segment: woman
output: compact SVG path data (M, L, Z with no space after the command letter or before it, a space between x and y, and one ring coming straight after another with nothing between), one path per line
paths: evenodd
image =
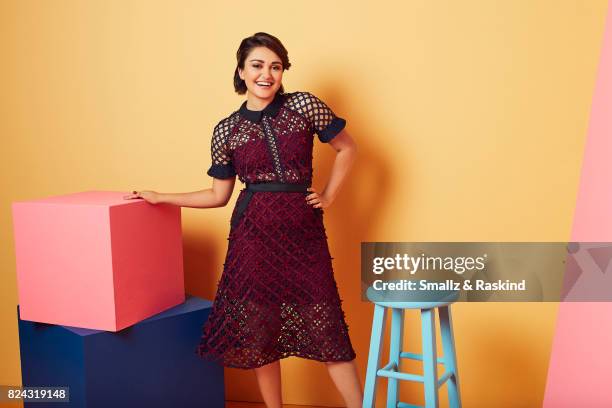
M135 191L125 198L142 198L151 203L168 203L186 207L207 208L225 206L233 191L236 176L248 186L241 191L232 215L227 255L211 313L203 328L203 336L196 352L203 358L214 360L228 367L253 368L266 406L270 408L281 408L280 358L296 356L325 362L331 377L349 408L361 407L362 401L361 388L354 363L355 353L352 347L333 272L323 222L323 210L332 204L355 158L356 145L344 129L345 120L336 116L326 104L308 92L285 93L282 84L283 71L290 67L286 49L276 37L265 33L258 33L242 41L238 50L234 82L235 92L248 95L241 107L222 120L214 128L211 148L212 164L207 173L214 178L212 188L189 193L165 194L149 191ZM327 185L321 194L311 189L314 132L322 142L329 143L337 153Z

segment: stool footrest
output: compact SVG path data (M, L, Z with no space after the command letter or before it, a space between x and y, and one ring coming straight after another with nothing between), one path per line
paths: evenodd
M420 354L413 353L407 352L401 352L400 354L400 358L405 358L422 361L424 357ZM445 364L444 357L441 357L436 359L439 364Z
M394 362L391 362L386 365L378 370L376 374L377 376L409 381L424 382L424 376L413 374L401 372L398 371L398 368ZM437 381L437 387L440 387L454 374L453 371L446 371Z
M382 377L392 378L407 381L424 382L424 378L423 376L407 373L398 372L395 368L389 369L382 368L378 370L376 375Z
M439 378L438 383L438 387L441 387L453 374L453 372L451 371L447 371Z
M389 362L388 364L380 368L379 371L381 370L386 371L398 371L398 368L394 362Z
M398 408L424 408L424 407L416 405L406 403L402 402L398 402L397 407Z

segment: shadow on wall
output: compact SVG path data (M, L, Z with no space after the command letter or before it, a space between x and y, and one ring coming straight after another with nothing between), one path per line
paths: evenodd
M328 104L337 115L347 119L347 130L358 146L358 157L336 200L331 207L326 210L324 220L334 267L334 274L339 289L352 343L357 355L356 360L362 385L364 381L368 354L373 308L371 304L361 300L361 280L360 247L361 242L376 239L381 221L381 214L386 213L385 208L392 193L391 187L398 184L397 175L391 174L389 160L381 155L381 141L390 140L383 124L377 122L375 113L362 102L353 103L347 99L348 92L339 88L330 80L312 92ZM313 187L320 192L324 187L331 171L336 153L331 146L321 143L315 143ZM309 395L316 395L322 381L313 375L305 376L302 381L302 387L306 389ZM400 188L408 188L409 184L407 180ZM338 394L338 402L342 402Z
M219 254L227 249L220 246L224 245L227 246L227 241L220 241L217 235L210 232L203 228L197 230L197 233L189 232L184 232L183 239L184 262L185 278L185 287L187 292L207 299L212 300L214 296L223 266L223 259L219 259ZM229 217L227 223L227 234L229 234ZM214 216L211 212L208 216ZM203 211L211 211L207 209Z

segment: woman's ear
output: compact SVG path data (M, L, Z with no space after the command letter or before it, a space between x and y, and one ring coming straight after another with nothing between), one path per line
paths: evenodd
M238 71L240 79L244 80L243 73L242 69L238 68Z

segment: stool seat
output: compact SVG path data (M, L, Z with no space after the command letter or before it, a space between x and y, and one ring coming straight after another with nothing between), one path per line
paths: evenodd
M450 408L461 408L458 377L450 305L459 299L459 291L434 291L430 292L416 291L412 293L404 291L379 291L369 287L366 293L367 298L374 304L374 312L364 395L363 408L373 408L376 400L376 385L378 377L388 378L387 408L419 407L398 401L398 380L424 383L426 408L439 408L438 388L447 383ZM422 354L406 352L402 350L404 313L406 309L420 310L421 318ZM392 312L389 362L380 368L380 352L386 321L385 314L388 309ZM401 359L423 360L423 375L401 372ZM440 358L437 357L435 326L435 310L438 310L444 355ZM444 372L439 378L437 364L444 364Z
M460 291L421 291L411 294L403 292L377 291L370 286L366 292L367 299L375 304L385 307L391 308L410 309L423 309L434 308L448 305L457 301L460 295ZM411 296L415 300L410 300Z

